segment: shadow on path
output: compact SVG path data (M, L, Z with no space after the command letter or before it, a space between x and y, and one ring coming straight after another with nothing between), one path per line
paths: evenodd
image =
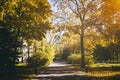
M54 63L49 66L49 67L42 71L38 72L40 74L36 75L35 79L33 79L33 80L37 79L35 80L81 80L79 77L81 76L82 80L88 80L89 79L84 79L82 78L87 76L86 75L84 72L80 71L80 68L71 66L72 65L65 63L67 62L63 62L55 61Z

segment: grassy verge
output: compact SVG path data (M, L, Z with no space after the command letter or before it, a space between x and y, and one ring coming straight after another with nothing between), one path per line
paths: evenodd
M90 67L120 67L120 63L101 63L99 64L94 64Z
M101 77L108 77L118 75L120 75L120 71L91 71L93 72L88 72L87 74L88 76Z
M117 64L113 63L115 64L111 63L113 64L109 63L111 64L107 63L103 63L101 64L95 64L89 67L87 75L90 77L102 78L103 80L107 79L108 80L110 79L111 80L110 78L113 78L111 79L115 80L120 78L120 64L115 63Z
M27 66L27 63L18 63L20 64L16 64L16 66Z

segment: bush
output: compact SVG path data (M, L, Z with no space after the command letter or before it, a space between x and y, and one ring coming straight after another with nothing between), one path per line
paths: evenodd
M28 65L34 67L42 66L46 65L46 64L48 60L46 56L45 58L45 56L38 53L35 54L26 61L28 61Z
M75 53L71 54L68 58L68 63L75 64L80 64L81 60L81 55L80 54L76 54Z
M85 63L86 65L90 65L94 64L94 60L92 55L88 55L90 56L85 56Z
M71 54L68 58L68 63L75 64L80 64L81 62L81 54L80 53L76 54L75 53ZM87 65L91 65L95 62L93 62L93 58L92 55L88 55L90 56L85 56L85 64Z
M37 51L37 53L33 54L32 57L31 57L26 61L28 61L28 65L31 66L35 67L42 66L46 66L52 63L55 55L55 51L54 47L47 43L45 45L44 43L44 47L43 45L40 50Z

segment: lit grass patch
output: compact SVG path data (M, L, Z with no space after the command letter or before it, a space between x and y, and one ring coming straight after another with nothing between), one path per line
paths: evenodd
M16 64L16 66L27 66L27 64L25 63L18 63L20 64Z
M90 67L120 67L120 63L100 63L98 64L94 64Z
M108 77L118 75L120 75L120 71L94 71L92 72L88 72L87 74L88 76L101 77Z

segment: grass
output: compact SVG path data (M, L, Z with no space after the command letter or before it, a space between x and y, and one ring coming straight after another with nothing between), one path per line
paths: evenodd
M87 74L88 76L101 77L108 77L118 75L120 75L120 71L91 71L93 72L88 72Z
M120 63L101 63L99 64L94 64L90 67L120 67Z
M118 75L117 78L119 76L120 78L120 63L102 63L98 64L95 64L89 67L90 68L87 74L88 76L93 77L97 77L102 78L100 77L105 78L116 77L116 75ZM108 79L107 78L107 80L108 80Z
M27 64L25 63L18 63L20 64L16 64L16 66L27 66Z

